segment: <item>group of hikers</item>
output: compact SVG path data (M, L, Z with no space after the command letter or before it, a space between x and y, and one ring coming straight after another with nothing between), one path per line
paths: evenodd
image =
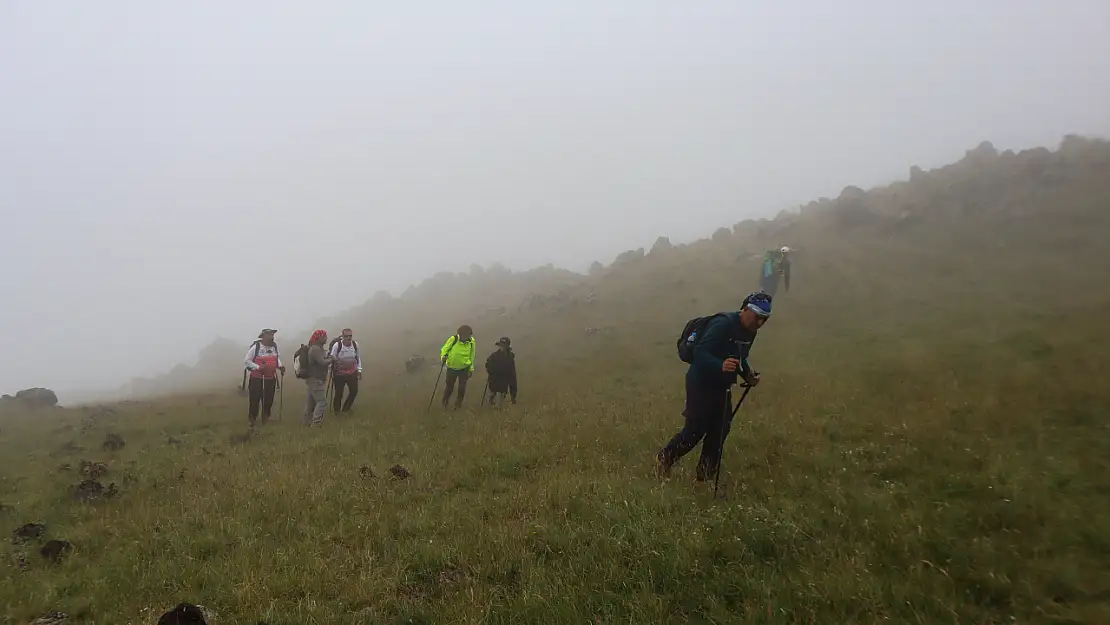
M350 328L345 328L339 337L328 343L327 331L321 329L314 331L307 344L302 345L294 355L296 377L305 380L307 394L303 416L304 425L318 426L323 423L330 394L333 414L349 414L359 391L363 370L359 347ZM277 330L265 327L250 346L244 359L244 389L248 394L248 420L251 427L270 421L276 393L281 386L286 369L275 340ZM475 369L477 349L472 327L464 325L442 346L440 376L446 371L446 385L440 401L445 409L458 386L454 408L462 406L469 380ZM486 359L490 407L502 407L507 396L516 405L518 392L515 358L509 337L503 337L496 343L497 349Z
M656 454L656 470L664 478L682 457L703 441L700 458L694 474L699 483L719 474L722 449L733 419L748 392L760 383L760 374L752 369L748 359L758 332L771 316L772 300L781 278L789 292L790 274L789 248L785 246L764 255L759 278L760 289L746 296L737 310L690 319L676 342L680 359L688 365L685 377L684 427ZM334 414L349 413L356 397L363 370L358 345L350 328L344 328L340 336L329 344L326 330L316 330L295 355L297 377L306 380L307 395L303 416L304 425L322 425L330 391ZM265 328L246 354L244 386L249 388L248 418L253 429L260 413L263 424L269 420L279 379L286 371L274 339L277 330ZM447 375L440 402L446 410L453 395L455 409L461 408L477 361L477 346L472 327L462 324L440 349L440 377ZM517 401L517 380L515 358L509 337L502 337L485 363L490 406L502 407L507 396L514 405ZM732 403L732 387L741 381L745 390L735 408Z

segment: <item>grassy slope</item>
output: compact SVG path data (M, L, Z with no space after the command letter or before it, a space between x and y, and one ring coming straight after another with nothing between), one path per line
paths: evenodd
M756 235L662 252L593 282L595 304L482 317L474 323L485 347L507 332L518 346L523 403L504 413L479 412L476 390L462 413L424 412L435 374L393 375L408 346L382 340L355 416L309 432L297 426L302 389L290 382L283 420L246 445L230 444L245 427L241 398L218 394L127 405L81 434L82 409L44 419L9 415L0 428L0 516L5 528L40 519L77 546L73 557L52 568L33 555L26 573L7 565L21 549L6 545L0 572L0 622L21 623L48 609L64 609L88 624L149 623L179 599L203 603L222 615L218 623L487 623L1110 622L1110 444L1106 416L1110 393L1102 383L1110 349L1105 330L1110 294L1105 278L1110 253L1098 238L1110 228L1110 176L1087 174L1063 184L1031 187L1022 206L1053 208L1013 219L1000 214L929 220L897 232L884 223L831 235L827 215L810 216L789 227L790 242L800 245L795 290L779 298L776 317L761 335L753 355L765 381L744 406L726 448L722 500L690 485L693 458L686 458L672 481L661 485L650 477L650 457L680 424L683 367L673 355L673 335L688 316L733 305L755 273L752 263L736 264L736 247L757 251L774 241ZM117 499L92 505L73 504L65 494L78 478L56 467L83 458L106 461L125 492ZM114 454L98 449L107 430L124 434L129 444ZM386 469L403 463L415 477L392 482ZM614 326L612 334L584 335L583 328ZM88 450L56 453L71 440ZM380 477L360 478L363 464Z

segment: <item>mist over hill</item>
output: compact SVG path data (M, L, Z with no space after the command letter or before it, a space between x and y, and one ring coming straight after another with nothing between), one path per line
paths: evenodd
M433 359L441 342L461 323L471 324L488 347L500 333L529 328L531 333L567 335L573 343L588 340L596 329L620 333L623 318L659 300L689 297L691 301L723 307L735 304L743 294L756 288L757 256L764 250L786 244L795 249L795 289L811 289L807 278L834 258L847 263L844 290L873 296L880 284L868 282L871 263L917 262L915 255L925 254L949 264L952 275L974 281L993 270L1028 262L1061 263L1062 275L1076 275L1066 265L1089 266L1099 244L1096 232L1106 223L1110 202L1110 144L1104 139L1067 135L1057 147L1000 152L985 140L958 161L929 171L913 166L904 180L867 190L848 184L836 198L819 198L802 206L782 210L773 218L741 221L729 227L705 228L709 236L692 243L674 245L663 235L648 251L642 248L621 252L610 263L594 262L586 275L549 266L515 273L499 265L473 266L465 273L440 272L396 296L380 291L360 306L321 317L316 325L334 334L347 325L373 350L365 357L370 368L384 374L400 373L406 356L417 353ZM219 337L200 351L195 365L179 364L163 376L135 379L119 391L121 397L137 398L236 386L242 370L241 361L249 341ZM682 278L668 279L684 272L714 272L721 277L721 293L683 293ZM312 329L282 329L277 337L288 361ZM899 286L912 293L912 283Z

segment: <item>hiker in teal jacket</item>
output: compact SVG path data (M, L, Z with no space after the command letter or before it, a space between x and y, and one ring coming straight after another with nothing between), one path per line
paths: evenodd
M471 326L463 325L458 330L456 334L447 340L441 350L441 364L446 367L447 372L445 389L442 398L442 405L446 409L456 383L458 382L458 393L455 404L456 409L460 408L465 396L467 384L475 369L476 353L476 344Z
M790 277L791 265L789 257L790 247L784 246L776 251L767 251L761 263L760 278L760 289L773 297L777 291L780 278L781 278L788 293L790 286Z

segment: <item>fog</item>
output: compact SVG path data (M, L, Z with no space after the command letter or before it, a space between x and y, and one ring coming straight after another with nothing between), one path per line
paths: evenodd
M664 2L660 1L427 3L341 2L104 2L0 3L0 346L0 391L43 385L65 393L117 387L136 375L163 373L220 334L248 342L262 326L304 330L317 318L362 302L379 288L397 293L435 272L500 261L518 270L548 263L577 270L665 235L684 242L751 216L767 216L853 184L866 187L906 176L909 165L942 166L984 139L1001 149L1056 145L1064 133L1107 134L1110 119L1110 5L1104 1L860 2Z

